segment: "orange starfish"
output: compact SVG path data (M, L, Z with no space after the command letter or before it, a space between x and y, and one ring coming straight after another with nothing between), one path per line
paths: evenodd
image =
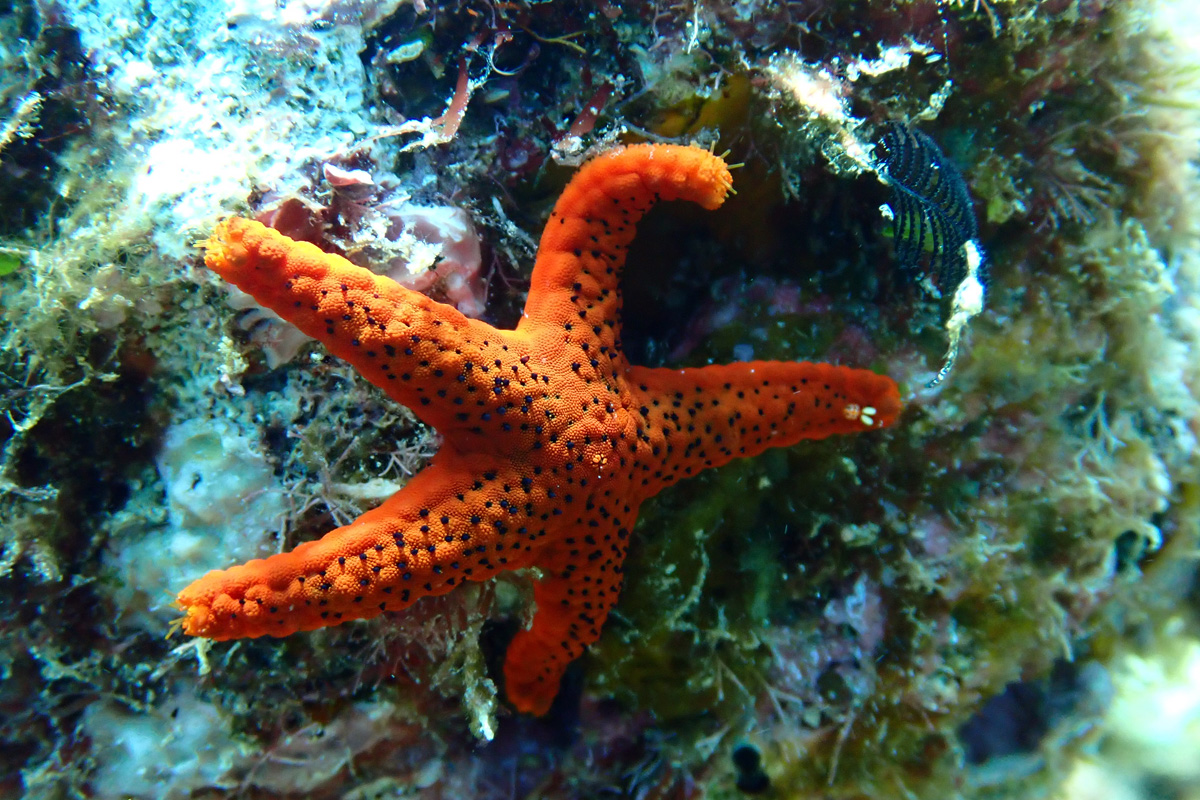
M500 330L378 275L246 219L223 221L207 244L206 265L309 334L442 434L444 443L432 462L389 500L351 523L286 553L205 575L178 594L184 632L218 640L294 633L404 608L424 596L444 594L465 581L484 581L502 571L538 566L533 626L516 634L505 656L506 693L516 709L541 715L549 709L566 666L595 640L618 595L628 542L641 502L666 487L707 468L807 439L880 428L894 422L901 406L894 382L868 371L813 363L753 362L685 369L651 369L628 364L621 351L619 275L638 220L658 200L685 199L715 210L732 186L724 160L698 147L638 145L613 149L583 165L560 197L543 234L524 316L515 330Z

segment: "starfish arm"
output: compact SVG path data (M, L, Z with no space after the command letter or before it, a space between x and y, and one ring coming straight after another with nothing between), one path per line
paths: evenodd
M773 447L790 446L804 439L820 439L836 434L857 433L894 424L901 408L897 385L889 378L867 370L805 362L765 362L759 361L680 369L629 367L627 376L641 421L637 435L643 447L648 447L653 458L638 460L642 484L650 494L703 470L742 457L751 457Z
M549 545L538 557L535 564L543 570L545 577L534 585L536 611L530 628L517 633L508 648L504 667L506 695L519 711L542 716L549 710L567 666L582 654L585 648L599 638L600 631L619 595L629 534L637 515L637 508L626 506L621 513L605 517L593 527L582 525L564 538Z
M543 533L510 498L522 493L520 478L493 456L460 455L444 447L432 463L380 506L318 540L302 543L293 550L229 569L210 572L179 592L177 602L187 614L182 623L184 632L217 640L286 635L405 608L421 597L444 594L466 580L483 581L501 571L527 566L540 548Z
M722 205L733 181L723 159L697 147L643 144L616 148L594 158L578 170L558 200L542 235L524 316L517 330L543 326L560 329L565 325L574 326L589 340L619 351L620 273L638 221L657 201L683 199L712 210Z
M207 266L326 346L329 351L352 364L364 377L448 436L455 430L481 430L480 416L506 404L520 406L523 394L508 384L535 380L519 360L517 337L461 314L458 310L304 242L297 242L255 221L234 217L222 222L205 245Z

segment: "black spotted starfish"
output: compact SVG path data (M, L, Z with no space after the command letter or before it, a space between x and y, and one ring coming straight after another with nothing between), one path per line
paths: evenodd
M638 220L658 200L689 200L711 210L722 204L732 184L726 162L702 148L638 144L609 151L583 165L560 197L542 236L524 315L515 330L500 330L306 243L296 242L251 220L233 218L222 223L207 244L206 265L354 365L366 378L440 432L445 442L431 463L383 505L293 551L205 575L178 594L184 632L219 640L286 634L378 615L506 570L539 567L532 626L516 635L508 649L504 671L507 696L518 710L542 715L549 709L566 666L595 640L618 597L629 538L641 503L671 484L706 469L803 440L877 429L894 423L901 407L897 387L889 378L864 370L822 364L760 361L684 369L652 369L630 365L621 352L619 275Z

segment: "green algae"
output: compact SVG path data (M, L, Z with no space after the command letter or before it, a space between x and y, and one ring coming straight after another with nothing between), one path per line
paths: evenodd
M0 277L4 277L12 274L19 270L25 263L24 259L20 253L14 252L9 252L4 248L0 248Z

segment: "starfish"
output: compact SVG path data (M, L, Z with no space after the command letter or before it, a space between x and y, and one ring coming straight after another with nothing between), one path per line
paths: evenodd
M506 695L517 710L542 715L550 708L566 666L595 641L618 596L631 531L643 500L702 470L804 440L877 429L894 423L900 409L899 391L891 379L866 370L803 362L749 362L681 369L647 368L629 364L622 352L620 273L638 220L658 200L686 199L711 210L721 206L733 182L723 158L691 146L635 145L609 150L583 165L560 196L542 235L524 314L515 330L500 330L307 243L296 242L256 222L236 217L222 222L206 244L206 265L351 363L367 379L441 433L444 442L431 462L392 497L347 525L287 552L205 575L178 594L184 632L216 640L280 635L372 617L508 570L537 567L533 623L511 640L504 667Z

